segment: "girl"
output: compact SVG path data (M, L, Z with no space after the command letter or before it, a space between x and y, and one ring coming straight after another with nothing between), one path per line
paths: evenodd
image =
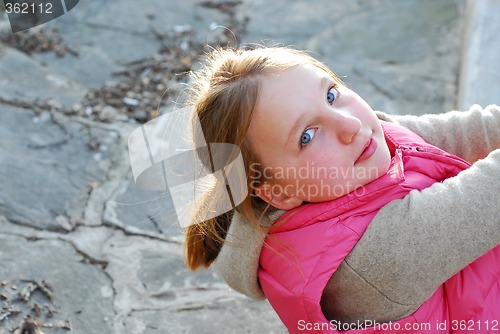
M230 286L255 299L267 298L291 333L383 332L444 333L472 332L487 333L500 330L500 242L499 193L500 187L500 110L496 105L483 110L475 106L468 112L421 116L391 116L374 112L363 99L345 86L325 65L302 52L285 48L263 48L254 50L213 49L206 66L194 73L190 104L200 121L206 143L235 143L241 150L247 175L248 197L232 211L208 221L193 221L186 234L186 264L191 269L210 266L216 258L219 269Z

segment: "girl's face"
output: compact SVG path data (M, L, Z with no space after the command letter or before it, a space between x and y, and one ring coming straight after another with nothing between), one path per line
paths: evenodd
M363 186L385 174L389 167L391 158L380 122L371 107L358 95L344 86L338 85L330 75L318 67L309 64L295 66L277 74L264 77L247 136L252 149L261 165L250 167L257 172L261 182L254 190L255 194L279 209L289 210L305 202L321 202L335 199L355 190L361 194Z

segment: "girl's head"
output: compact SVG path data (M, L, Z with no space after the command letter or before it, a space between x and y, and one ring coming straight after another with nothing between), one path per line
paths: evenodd
M307 202L317 202L335 199L363 186L385 173L389 165L390 157L381 126L372 109L356 94L345 87L330 69L317 60L302 52L286 48L263 48L252 50L217 49L209 55L207 65L193 74L193 84L190 91L188 103L193 107L200 121L206 143L229 143L237 145L241 149L247 176L248 196L236 209L257 225L260 216L267 207L289 210ZM218 254L231 219L231 212L215 219L191 225L186 236L187 264L191 269L209 265Z

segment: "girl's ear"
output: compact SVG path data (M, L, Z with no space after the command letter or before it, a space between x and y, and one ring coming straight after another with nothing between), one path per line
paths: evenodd
M294 196L290 196L284 193L282 188L277 185L272 185L267 182L265 182L254 189L256 195L264 201L278 209L283 210L290 210L299 206L304 202L301 199Z

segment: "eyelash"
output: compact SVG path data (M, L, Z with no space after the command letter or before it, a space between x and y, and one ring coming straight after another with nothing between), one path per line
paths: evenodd
M330 105L332 105L339 96L340 94L338 90L338 85L336 84L334 84L328 88L327 92L327 97L328 95L329 93L332 89L335 90L336 94L334 97L334 100L330 103L328 100L328 96L327 99L327 103Z

